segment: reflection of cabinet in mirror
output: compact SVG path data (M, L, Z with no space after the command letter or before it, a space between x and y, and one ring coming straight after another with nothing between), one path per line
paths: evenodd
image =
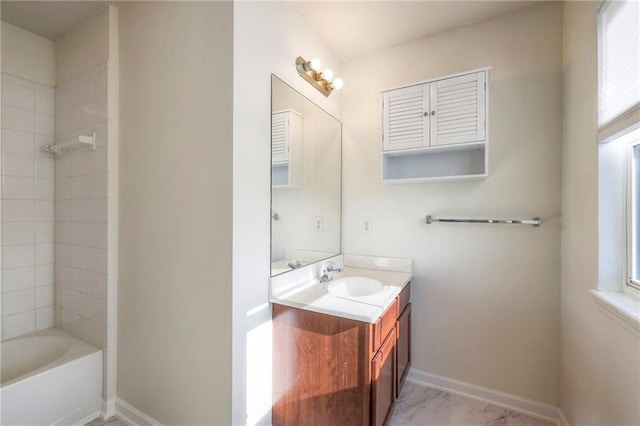
M286 110L276 111L272 113L272 185L275 187L287 188L285 187L297 188L302 186L304 156L303 152L304 146L304 116L292 109Z

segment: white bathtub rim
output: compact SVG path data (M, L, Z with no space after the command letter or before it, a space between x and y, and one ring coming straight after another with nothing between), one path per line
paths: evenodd
M46 328L48 329L39 330L35 332L13 338L0 343L7 343L16 340L41 336L59 336L70 339L72 343L68 350L61 356L51 362L29 372L0 384L0 389L6 389L32 377L36 377L58 367L66 364L70 362L90 356L95 353L102 350L69 334L62 330L55 328Z

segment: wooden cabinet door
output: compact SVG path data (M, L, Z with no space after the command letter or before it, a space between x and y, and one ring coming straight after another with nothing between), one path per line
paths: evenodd
M411 303L408 303L406 307L398 319L397 324L397 374L396 397L399 397L400 392L409 371L411 364Z
M395 329L392 329L387 336L372 361L371 406L371 426L380 426L387 425L390 421L393 410L396 397L395 387L396 383L396 334Z

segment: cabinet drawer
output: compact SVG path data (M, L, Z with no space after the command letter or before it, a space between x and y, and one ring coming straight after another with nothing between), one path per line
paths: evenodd
M398 318L403 311L404 311L410 300L410 289L411 283L409 282L401 292L398 297L399 302L398 309Z
M391 330L395 328L395 326L398 314L398 301L397 297L394 301L384 313L375 325L373 343L374 345L371 349L374 353L378 351L378 349L384 340Z

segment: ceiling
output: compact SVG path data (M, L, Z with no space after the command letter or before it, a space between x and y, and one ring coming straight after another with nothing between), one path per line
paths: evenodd
M297 7L340 59L346 60L382 49L398 45L487 19L530 6L542 0L488 1L460 1L456 0L442 1L402 1L396 0L370 1L295 1ZM92 0L88 1L13 1L1 0L1 20L51 40L55 40L88 18L96 14L108 3L121 3L117 1Z
M540 1L424 1L387 1L296 1L297 7L332 50L340 59L346 60L367 54L382 49L402 44L435 34L468 25L513 11L531 6Z
M2 0L0 4L0 12L1 20L51 40L55 40L90 17L98 13L109 1L10 1Z

